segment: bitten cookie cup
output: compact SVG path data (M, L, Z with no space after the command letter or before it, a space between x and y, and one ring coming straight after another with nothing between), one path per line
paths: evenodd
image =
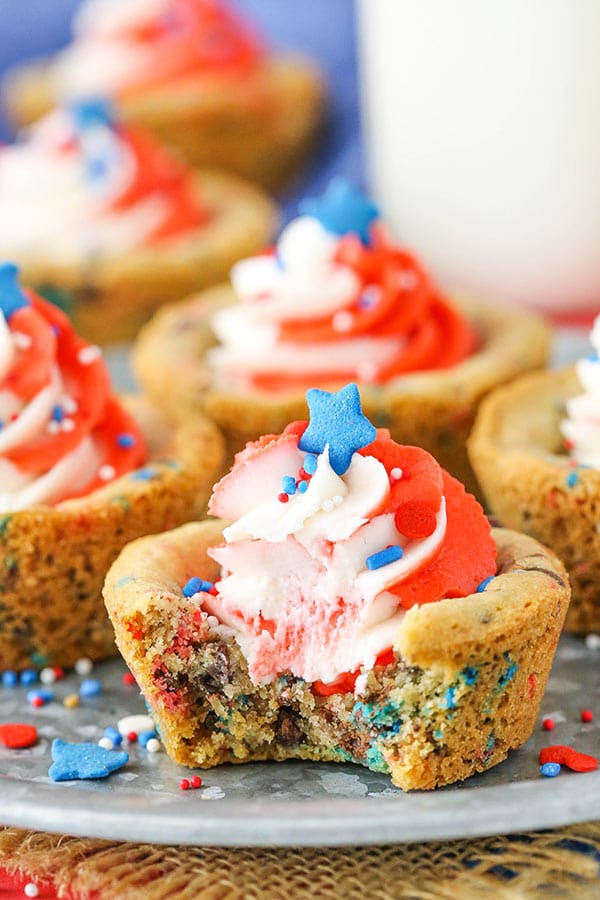
M600 470L584 467L576 467L565 452L558 424L566 416L565 401L582 391L574 368L532 374L492 393L482 405L469 444L470 457L492 511L505 525L527 532L553 549L564 562L569 572L573 596L566 623L567 630L578 634L597 633L600 628Z
M513 311L509 312L457 296L452 303L466 314L481 339L480 349L452 368L401 375L381 385L359 384L363 411L375 425L389 429L393 439L400 443L417 445L426 449L473 493L478 493L478 486L467 456L466 441L481 400L490 390L523 372L544 366L549 355L550 329L540 318L528 313ZM142 331L133 350L133 365L144 388L159 405L178 419L200 411L213 419L225 435L229 459L248 442L265 433L279 433L292 419L306 419L306 404L304 390L274 392L229 390L220 386L204 360L207 350L217 342L209 323L215 311L235 301L234 294L229 286L221 286L176 304L165 306ZM336 385L323 383L318 386L330 390Z
M275 204L258 188L232 175L213 172L196 173L199 200L208 213L208 221L198 228L158 245L140 247L121 255L96 256L73 263L59 263L51 256L44 256L43 249L34 256L19 260L23 281L68 312L79 334L101 344L132 339L141 325L164 303L182 298L192 291L213 285L224 279L235 261L263 246L272 236L278 219Z
M114 635L102 601L101 590L107 570L125 544L135 538L179 525L201 514L222 461L223 441L213 424L201 419L173 430L166 417L139 397L127 402L147 440L150 456L146 465L83 497L62 502L53 507L42 505L0 516L0 670L55 665L70 667L82 656L95 660L116 654Z
M497 574L483 592L413 607L406 614L394 641L394 659L365 673L360 691L318 697L307 682L284 673L271 684L253 684L248 674L247 663L234 639L217 635L209 618L194 599L184 597L181 586L193 575L214 581L219 569L205 551L220 541L222 524L218 520L189 524L169 533L141 539L126 547L108 573L103 593L119 646L148 702L167 750L175 762L194 767L259 760L292 758L359 763L375 771L389 773L394 784L404 789L430 789L463 779L500 762L531 735L569 600L568 578L559 559L531 538L502 529L492 530L497 546Z
M191 164L198 167L217 167L235 172L272 190L283 187L301 167L313 151L324 122L326 95L323 77L316 66L304 58L291 55L280 55L235 79L188 79L134 92L114 102L124 120L146 128L166 144L179 148ZM17 126L30 125L60 102L52 61L29 63L12 71L5 80L3 95L8 114Z

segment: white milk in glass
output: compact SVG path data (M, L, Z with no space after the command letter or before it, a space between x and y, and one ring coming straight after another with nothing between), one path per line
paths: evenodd
M493 301L528 305L547 310L600 311L600 0L359 0L358 18L366 150L373 191L396 236L417 252L445 286L462 289Z

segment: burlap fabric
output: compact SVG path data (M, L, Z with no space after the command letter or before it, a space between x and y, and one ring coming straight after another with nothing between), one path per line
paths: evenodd
M101 898L155 900L286 900L296 898L387 900L392 897L413 900L467 900L483 897L499 900L525 900L538 897L589 898L600 896L600 821L537 833L456 841L368 847L301 849L226 849L161 846L82 839L7 828L0 830L0 866L34 880L54 882L61 895L69 887L84 898L91 891Z

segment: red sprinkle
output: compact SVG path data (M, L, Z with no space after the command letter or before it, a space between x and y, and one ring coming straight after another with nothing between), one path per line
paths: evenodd
M279 502L283 503L287 503L289 500L289 496L287 493L283 492L278 495L278 498Z
M202 780L200 776L196 775L195 775L191 778L190 782L190 786L195 789L196 789L202 786Z
M531 699L534 697L536 686L536 677L533 673L528 676L529 699Z
M185 791L189 789L190 787L190 782L187 778L182 778L179 783L180 788Z
M38 734L37 729L32 725L17 723L0 724L0 743L10 749L20 749L32 746L37 742Z
M542 726L545 731L551 731L555 728L555 723L553 719L549 717L543 719Z
M137 741L138 736L136 732L132 731L127 734L127 740L131 743L133 743Z
M40 708L44 705L45 701L42 696L34 696L30 701L31 705L36 708Z
M122 679L123 684L128 686L132 686L136 684L135 678L131 672L127 672L123 674Z
M552 745L541 750L540 755L540 765L549 762L554 762L565 765L573 771L582 772L592 771L598 768L598 760L596 757L582 753L567 745Z
M587 723L592 722L594 717L592 711L588 709L581 711L581 721L585 723Z
M418 500L410 500L400 504L395 514L395 524L398 531L402 534L411 539L418 538L425 538L432 534L436 527L437 522L436 518L436 514L430 506L423 502Z
M56 680L61 680L64 676L64 669L61 667L57 666L52 668L52 670L55 676Z

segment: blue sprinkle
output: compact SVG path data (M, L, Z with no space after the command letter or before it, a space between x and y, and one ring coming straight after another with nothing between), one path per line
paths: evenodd
M443 731L440 729L438 729L433 732L433 736L436 741L442 740L443 736Z
M337 392L332 393L314 388L307 391L306 398L310 413L310 421L298 444L299 449L315 454L323 453L327 445L329 452L329 460L331 467L337 475L343 475L350 465L354 453L372 442L376 436L376 429L362 412L359 390L356 384L350 382Z
M65 413L63 409L60 405L55 405L52 410L51 416L52 420L61 423L65 417Z
M591 352L588 356L588 360L592 362L598 362L599 360L598 354L595 352Z
M579 481L579 474L575 471L571 471L568 475L566 479L566 485L571 488L575 486Z
M3 419L0 418L0 430L5 427L4 426L5 424Z
M50 778L55 781L102 778L125 765L129 758L128 754L123 751L108 751L94 743L85 742L80 744L66 742L60 739L55 739L52 745L51 754L54 761L48 772Z
M370 242L370 228L373 221L379 217L378 209L370 200L362 195L345 179L338 177L331 181L324 195L319 199L307 198L298 205L301 212L318 220L328 232L341 236L348 233L357 233L364 245L369 246Z
M96 679L85 679L80 683L79 696L83 698L88 698L95 697L101 694L102 690L102 686L100 681Z
M393 545L367 557L366 561L366 565L369 570L375 570L399 560L403 555L403 551L401 547L397 545Z
M182 589L184 596L190 597L199 592L208 592L213 587L213 583L204 580L197 577L191 577Z
M289 495L294 495L296 491L296 484L294 476L285 475L282 479L282 484L284 492Z
M35 700L39 698L45 703L51 702L54 698L54 692L49 689L41 688L28 691L26 697L27 702L31 704Z
M135 436L129 433L122 433L117 436L116 441L117 445L123 448L130 448L136 445L136 441Z
M443 708L451 710L456 708L455 691L455 686L450 686L446 690L442 704Z
M298 492L302 494L306 492L308 488L308 481L304 480L302 480L298 483L297 488Z
M476 590L476 592L484 592L488 584L493 580L495 576L490 576L481 582L478 586Z
M318 459L316 455L311 453L307 453L304 458L303 467L305 472L310 475L313 475L316 471L318 463Z
M124 576L119 579L115 584L115 589L119 589L125 586L130 583L134 582L137 579L133 576L129 575L130 576Z
M478 672L477 667L472 666L468 666L463 669L461 673L463 677L466 684L470 686L474 685L477 681L478 676Z
M101 126L110 128L114 123L114 113L109 103L100 98L87 98L73 103L70 108L70 113L74 123L76 130L80 133L90 128Z
M19 270L16 265L10 262L2 262L0 265L0 310L8 321L14 312L21 308L29 306L30 302L20 286L19 281Z
M157 738L157 732L154 730L149 730L138 734L137 738L138 742L141 746L145 748L149 740Z
M561 768L560 764L553 762L547 762L542 765L540 770L543 777L548 777L553 778L559 775Z
M110 739L114 746L120 746L122 742L123 738L117 729L111 726L109 726L104 729L104 737Z
M53 333L56 337L60 336L61 332L61 327L55 324L53 324L50 326Z
M20 677L20 684L26 686L32 685L37 682L38 678L38 672L33 669L26 669L21 672Z
M155 470L144 468L135 471L130 474L130 478L133 480L143 481L147 481L151 480L159 475Z
M12 670L7 670L2 672L1 680L4 687L15 687L18 682L18 676L16 672Z

